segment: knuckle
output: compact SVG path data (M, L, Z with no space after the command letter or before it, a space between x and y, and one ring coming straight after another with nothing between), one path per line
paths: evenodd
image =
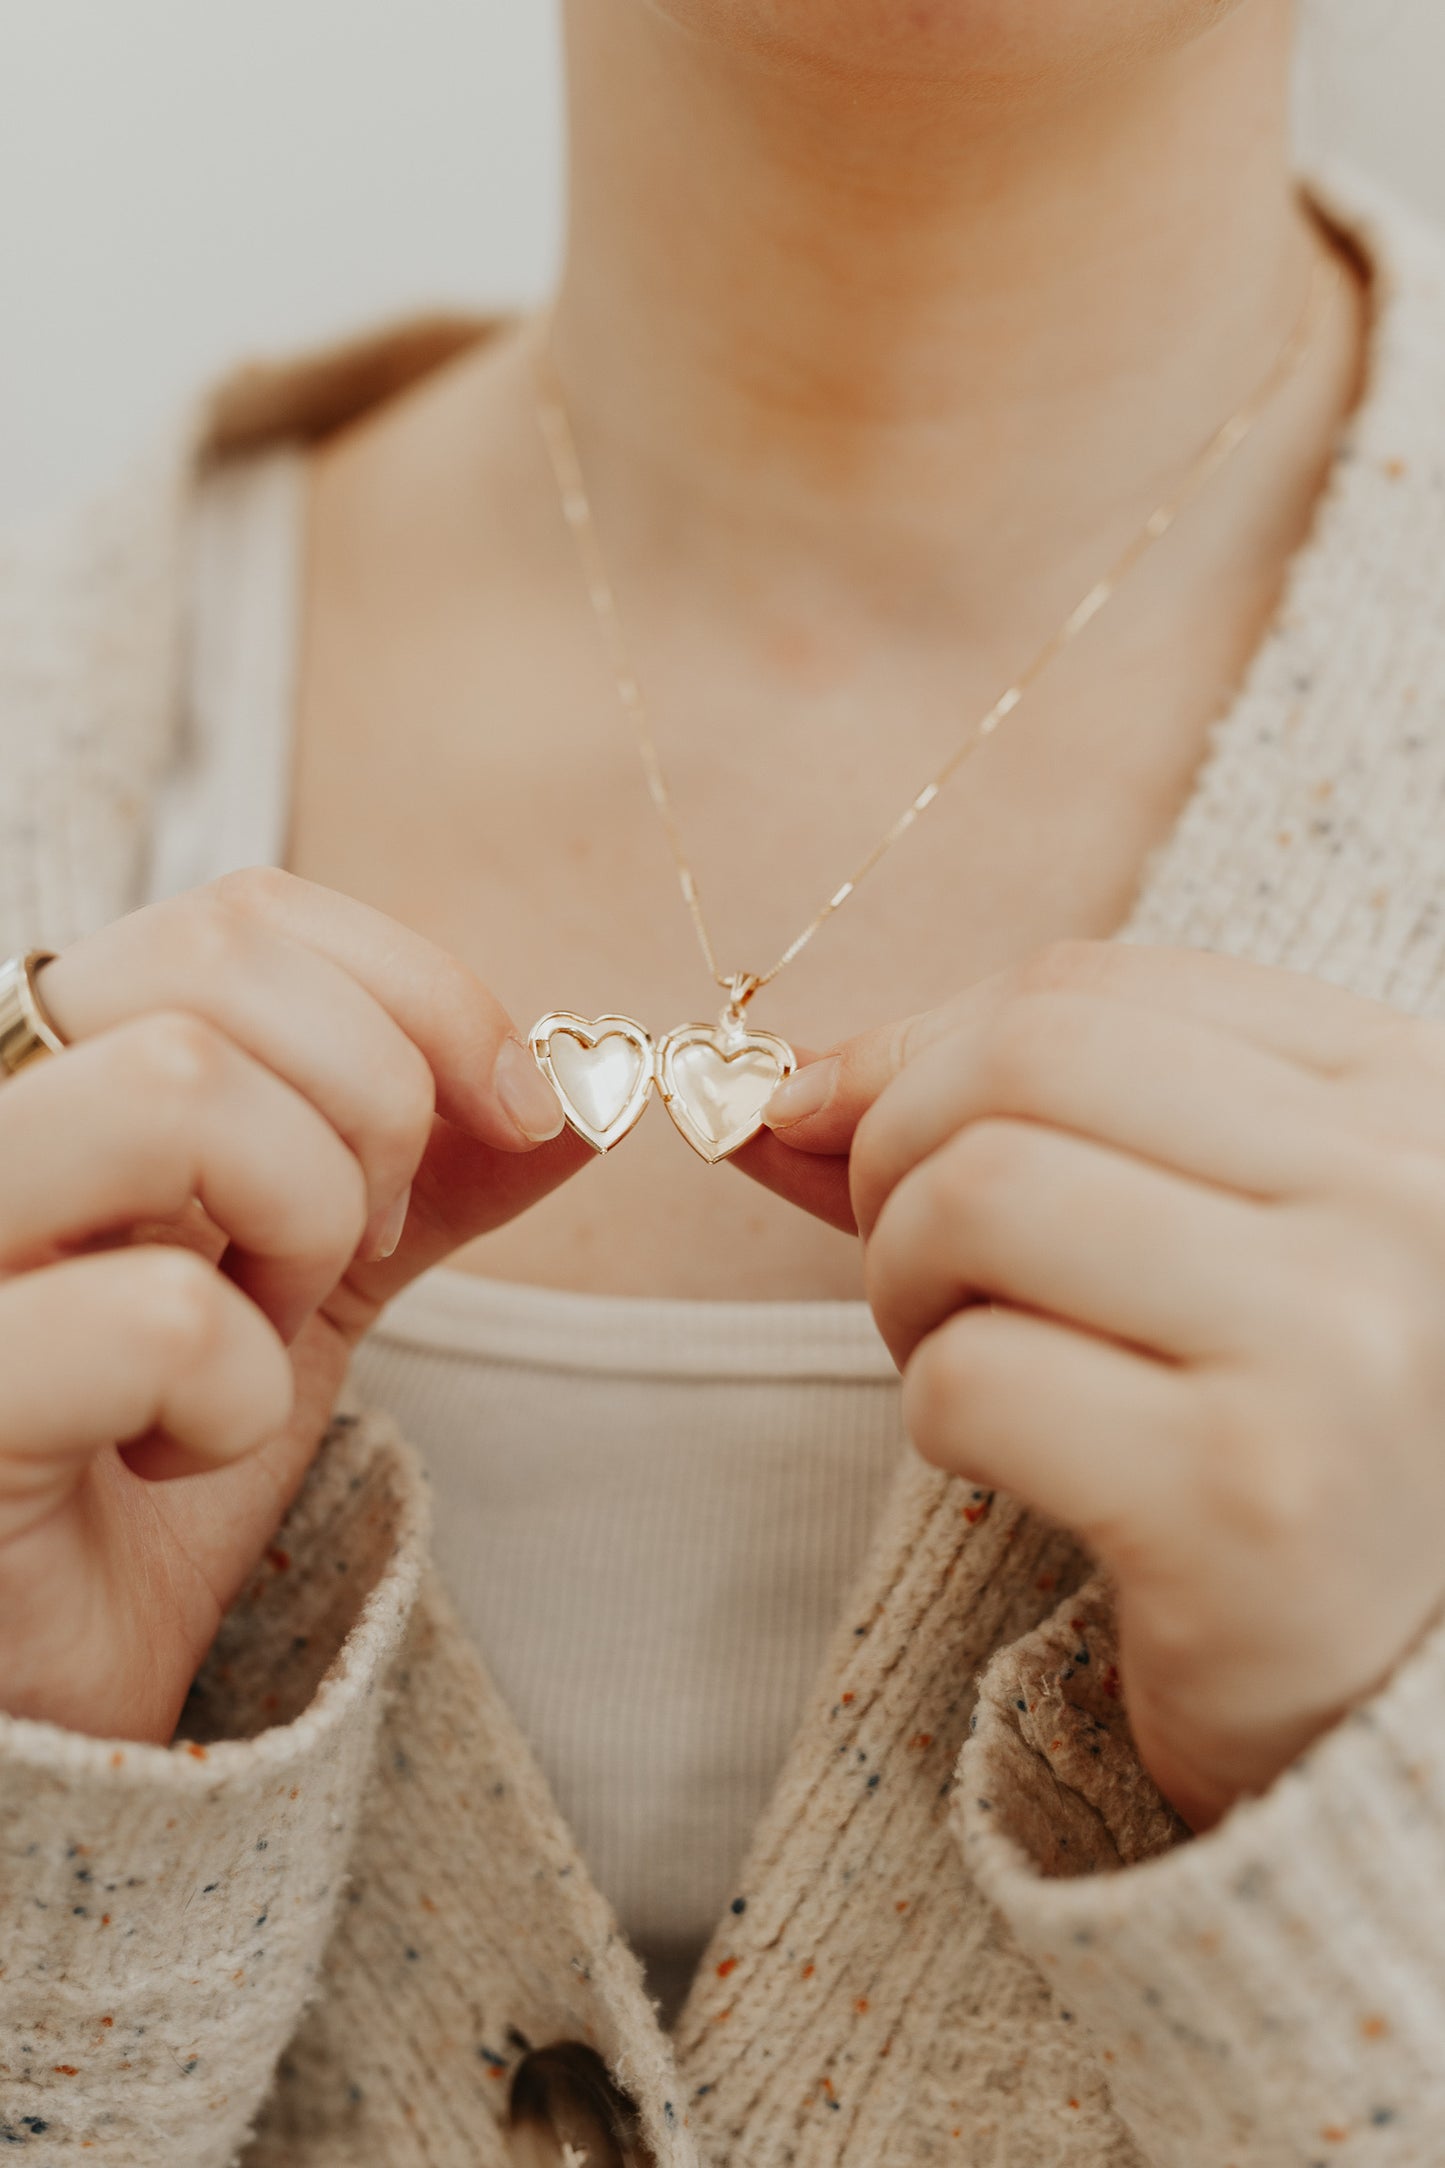
M221 1033L202 1018L185 1011L157 1011L138 1021L131 1034L133 1058L138 1062L143 1088L170 1098L192 1098L204 1095L217 1085L228 1059L228 1045Z
M1342 1352L1366 1404L1382 1410L1418 1402L1423 1392L1438 1391L1441 1356L1438 1321L1422 1314L1422 1306L1402 1290L1377 1285L1355 1286L1345 1295L1336 1294L1329 1328L1330 1344Z
M350 1254L360 1240L369 1219L370 1201L366 1176L361 1164L351 1152L344 1151L344 1166L339 1169L335 1197L335 1246Z
M857 1224L863 1228L876 1218L882 1195L885 1159L886 1117L879 1114L880 1102L875 1102L862 1116L855 1130L848 1163L850 1196Z
M199 1254L181 1247L164 1245L134 1250L131 1282L138 1324L168 1366L187 1367L204 1360L216 1344L222 1328L225 1291L215 1270Z
M243 913L225 900L222 890L235 876L230 875L178 901L175 922L185 963L201 984L220 983L242 968L254 951L255 936Z
M291 905L299 884L297 876L275 865L256 864L227 871L206 885L199 893L211 900L225 913L239 919L270 919Z
M1020 1180L1035 1142L1026 1123L991 1117L967 1125L940 1154L934 1201L937 1212L946 1219L963 1212L975 1215L988 1209L994 1200L1007 1194Z
M1194 1412L1186 1445L1198 1522L1250 1553L1283 1561L1319 1557L1322 1532L1339 1527L1350 1512L1354 1483L1342 1477L1343 1462L1331 1446L1328 1425L1321 1422L1322 1400L1318 1380L1301 1384L1296 1361L1287 1358L1277 1366L1202 1374L1189 1398Z
M397 1058L375 1082L374 1115L379 1135L394 1141L404 1156L410 1156L428 1135L435 1106L435 1081L428 1061L410 1041L398 1040Z
M445 1018L449 1026L458 1030L475 1032L480 1024L501 1019L500 1007L487 984L466 964L446 950L432 945L425 960L428 1001L438 1015Z
M993 1027L983 1057L984 1080L994 1097L1006 1103L1033 1104L1042 1086L1068 1061L1074 1032L1062 1003L1036 992L1010 1002Z
M1075 938L1066 938L1050 942L1018 966L1015 983L1020 992L1028 994L1077 989L1097 984L1104 966L1100 950L1106 945Z
M1445 1081L1445 1021L1438 1018L1414 1019L1416 1035L1414 1050L1415 1058L1433 1082Z
M1319 1474L1311 1455L1285 1435L1263 1444L1256 1430L1228 1425L1215 1434L1206 1464L1207 1513L1210 1524L1247 1548L1278 1553L1297 1549L1318 1520L1320 1508Z
M1437 1017L1420 1018L1402 1016L1391 1019L1382 1030L1377 1043L1378 1049L1389 1055L1397 1053L1408 1063L1436 1081L1445 1076L1445 1022Z
M970 1410L977 1409L985 1387L977 1335L969 1331L966 1314L953 1319L927 1337L913 1353L903 1372L903 1411L909 1438L924 1459L937 1462L946 1459L967 1426Z

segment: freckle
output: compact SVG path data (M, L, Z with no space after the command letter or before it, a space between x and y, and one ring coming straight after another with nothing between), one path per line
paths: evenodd
M437 1914L438 1908L434 1900L424 1894L420 1899L421 1908L430 1914Z
M202 1745L194 1743L188 1743L186 1751L193 1759L204 1760L208 1758L206 1748ZM172 1823L167 1826L174 1826Z
M1390 896L1389 888L1381 887L1373 891L1368 899L1372 909L1381 910L1387 906Z
M122 1766L125 1758L122 1750L117 1749L110 1754L110 1766L117 1768Z
M1067 2102L1067 2106L1074 2111L1080 2109L1080 2101L1075 2097L1070 2097Z
M1290 847L1294 840L1294 833L1288 829L1281 829L1277 835L1277 843L1282 847Z
M100 1925L105 1926L111 1925L111 1915L106 1913L101 1916L101 1920Z
M1384 462L1384 470L1388 478L1395 480L1402 479L1408 471L1407 464L1402 458L1394 457Z
M1220 1943L1220 1937L1218 1932L1211 1930L1200 1934L1197 1939L1197 1943L1200 1950L1207 1954L1213 1954L1218 1950Z
M1369 2039L1378 2039L1384 2037L1389 2031L1388 2022L1382 2015L1372 2014L1361 2020L1360 2031L1363 2037Z
M900 1914L908 1912L910 1904L910 1900L904 1899L896 1902L895 1907L895 1911Z
M101 2017L99 2021L102 2026L107 2028L113 2026L114 2021L112 2016L106 2015Z
M855 2000L854 2008L856 2013L860 2015L867 2015L870 2006L868 1997L860 1997Z
M1321 2128L1320 2137L1327 2142L1336 2143L1343 2142L1349 2135L1347 2127L1331 2125Z
M1326 803L1334 797L1335 785L1333 779L1323 778L1313 788L1311 795L1314 801L1318 803Z
M837 682L840 674L838 657L830 655L826 643L805 626L793 622L776 624L765 637L763 645L767 662L779 675L793 684L805 688L822 689Z
M802 1969L802 1977L805 1981L810 1980L815 1976L816 1968L814 1964L809 1961Z

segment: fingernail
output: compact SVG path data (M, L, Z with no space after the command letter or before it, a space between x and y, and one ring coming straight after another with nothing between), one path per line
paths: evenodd
M411 1187L409 1183L390 1208L377 1233L377 1259L389 1258L398 1247L403 1233L411 1196Z
M820 1112L833 1091L839 1071L839 1056L830 1056L808 1064L779 1086L764 1109L763 1118L767 1126L774 1129L793 1125Z
M566 1124L556 1097L528 1048L516 1037L505 1039L496 1060L493 1081L497 1099L526 1141L536 1144L557 1137Z

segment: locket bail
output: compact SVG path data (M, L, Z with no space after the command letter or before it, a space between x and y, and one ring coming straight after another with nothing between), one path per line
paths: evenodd
M748 972L736 972L718 981L728 996L721 1019L723 1027L737 1029L743 1026L746 1006L764 982L759 974Z

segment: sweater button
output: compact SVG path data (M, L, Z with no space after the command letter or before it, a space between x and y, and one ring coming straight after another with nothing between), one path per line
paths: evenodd
M654 2154L643 2143L637 2106L615 2082L600 2055L580 2042L562 2042L527 2052L515 2069L510 2091L508 2150L517 2168L655 2168Z

